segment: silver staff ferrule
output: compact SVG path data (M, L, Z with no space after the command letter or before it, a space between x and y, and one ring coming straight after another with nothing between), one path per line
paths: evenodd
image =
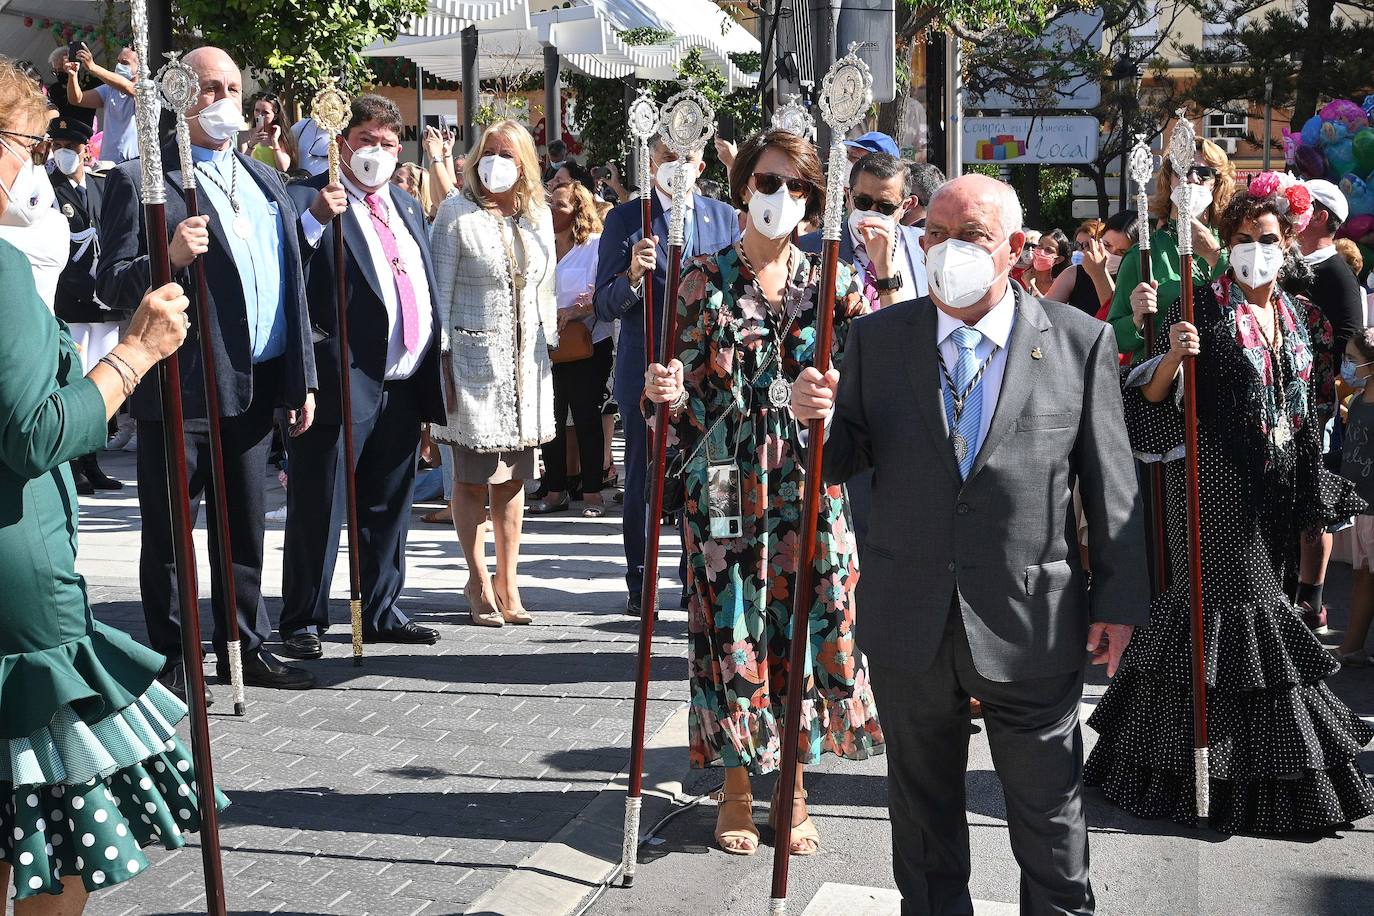
M158 134L158 125L161 107L156 84L146 76L135 85L136 112L135 117L142 177L142 204L147 205L160 205L166 202L161 151Z
M825 205L822 227L822 238L826 241L839 241L845 222L844 216L845 188L849 172L847 154L844 144L838 140L831 145L827 166Z
M673 209L669 230L669 245L681 247L685 245L685 222L688 208L687 204L693 183L692 178L692 164L688 156L679 156L673 187Z
M770 916L780 916L786 912L786 898L770 898L769 911Z
M1210 804L1210 782L1209 749L1204 747L1194 749L1195 765L1195 784L1196 814L1199 819L1205 819L1209 816Z
M637 854L642 804L642 797L627 797L626 801L622 850L622 882L625 887L633 885L637 864Z

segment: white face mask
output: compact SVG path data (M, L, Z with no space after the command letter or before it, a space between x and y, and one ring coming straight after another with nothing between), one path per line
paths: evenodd
M68 263L71 235L68 221L59 210L49 206L44 210L37 212L32 223L27 225L16 225L0 218L0 238L13 245L25 255L31 269L34 282L40 297L51 310L58 280Z
M1109 274L1115 276L1118 272L1124 257L1118 254L1108 253L1106 257L1106 267Z
M958 239L949 239L930 248L926 253L926 265L931 293L945 306L956 310L969 307L985 296L1001 275L996 270L992 253L978 245ZM1004 241L998 248L1008 243Z
M60 148L53 151L53 159L57 167L64 175L71 176L78 170L81 162L81 156L77 151L65 148Z
M231 139L239 132L247 128L238 102L232 98L225 97L209 105L196 115L202 129L210 139L219 142Z
M655 180L658 188L671 197L674 192L674 183L681 163L677 160L660 164L655 171ZM694 185L695 169L689 169L689 179Z
M23 227L32 225L43 212L51 208L55 197L46 171L37 167L29 156L21 155L7 141L1 141L6 152L20 160L21 166L12 183L7 187L1 184L7 198L4 213L0 217L0 225Z
M790 234L804 216L808 200L793 198L785 185L772 194L764 195L755 191L747 204L751 223L756 230L768 238L775 240Z
M478 166L478 173L484 187L494 193L503 193L511 189L519 178L519 169L514 160L492 154L486 154L480 160Z
M1250 242L1233 245L1230 251L1230 263L1236 277L1241 283L1250 288L1262 287L1271 283L1276 279L1285 259L1281 245L1270 243Z
M378 145L373 145L353 150L349 165L355 178L364 188L377 189L386 184L397 168L398 160L396 156Z
M861 246L866 247L867 240L859 230L859 223L865 220L872 220L885 221L890 231L893 227L893 217L886 216L876 211L869 211L855 210L850 213L847 222L851 237L856 247Z
M1213 199L1212 189L1205 185L1192 185L1190 198L1191 212L1191 217L1198 218L1211 206ZM1176 209L1181 209L1179 206L1183 185L1182 183L1174 188L1171 194L1171 199Z

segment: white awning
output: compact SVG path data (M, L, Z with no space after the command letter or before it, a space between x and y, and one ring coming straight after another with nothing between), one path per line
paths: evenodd
M479 78L490 79L543 68L543 47L554 46L568 66L595 78L676 79L676 65L692 48L700 48L705 62L725 75L728 89L756 85L757 75L744 73L729 60L730 53L759 50L758 41L709 0L675 0L673 4L628 0L583 0L576 5L531 12L531 0L430 0L430 13L416 20L408 33L391 42L378 42L363 52L366 56L404 56L438 78L461 80L461 30L471 25L479 29ZM617 32L647 26L672 32L678 37L662 45L631 46L621 42ZM533 0L534 4L548 7L551 0ZM472 15L486 12L487 19Z

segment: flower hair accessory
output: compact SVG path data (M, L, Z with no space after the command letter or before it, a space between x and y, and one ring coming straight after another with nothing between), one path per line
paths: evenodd
M1364 346L1367 350L1374 350L1374 327L1366 327L1361 331L1361 335Z
M1311 195L1303 183L1290 174L1269 171L1260 173L1251 180L1247 189L1248 196L1252 198L1276 197L1275 203L1277 211L1290 215L1294 223L1295 231L1302 231L1309 223L1312 213L1312 204Z

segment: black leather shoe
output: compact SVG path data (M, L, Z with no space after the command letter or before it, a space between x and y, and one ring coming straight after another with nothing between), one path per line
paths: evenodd
M314 688L316 681L311 673L301 668L285 665L269 652L262 648L258 650L246 652L243 657L243 670L244 682L246 686L288 690L304 690ZM229 668L226 659L218 659L218 670L222 682L228 683Z
M625 613L629 616L637 618L642 616L642 596L638 592L628 595ZM654 620L656 621L660 618L655 611Z
M124 484L120 481L110 477L100 468L96 455L94 453L81 459L84 476L90 485L96 490L104 490L115 491L123 489Z
M409 621L403 625L364 635L364 644L392 643L416 645L432 645L438 642L440 635L437 630L419 625Z
M314 660L322 657L322 645L318 636L309 632L301 632L283 638L281 647L280 654L289 658L303 660Z
M167 666L158 677L158 681L181 700L187 703L186 682L186 672L183 664L179 663ZM204 689L204 701L207 709L214 705L214 697L207 684Z

